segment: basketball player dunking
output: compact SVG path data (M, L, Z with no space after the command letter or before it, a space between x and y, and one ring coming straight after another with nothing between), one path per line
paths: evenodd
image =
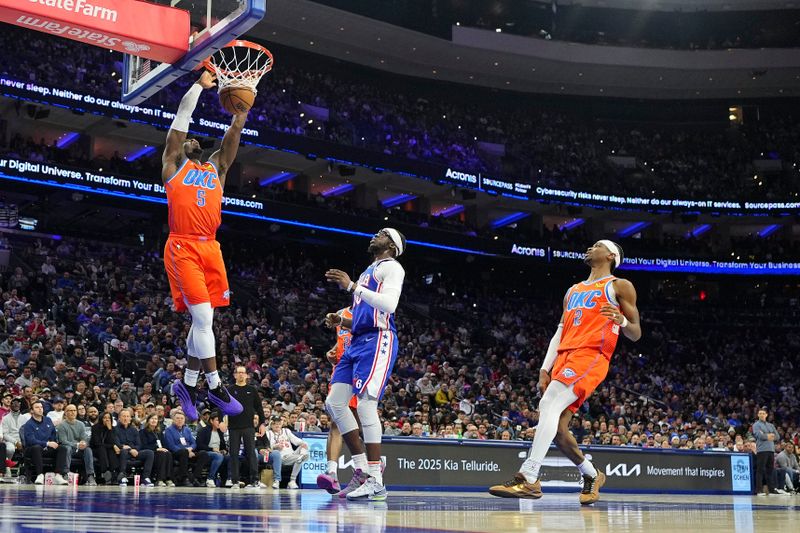
M175 308L178 312L190 311L192 323L186 342L188 351L188 366L182 382L176 382L173 389L188 420L198 419L196 404L196 388L201 367L205 374L209 389L208 397L225 415L236 415L242 411L242 406L222 385L217 371L215 341L212 328L213 308L229 305L229 288L220 246L216 239L216 232L221 222L221 207L226 175L237 153L247 114L235 114L231 125L224 135L220 149L212 154L207 162L202 162L203 151L197 139L186 139L191 117L202 91L215 85L214 75L205 71L188 91L181 101L176 116L168 133L162 160L162 179L167 193L170 233L164 250L164 260Z
M539 478L541 465L554 438L557 446L579 469L583 477L583 488L578 500L585 505L595 503L599 498L599 491L605 481L605 475L597 470L582 454L574 437L569 431L569 424L573 415L605 378L620 332L633 341L637 341L642 335L636 303L636 290L630 281L614 277L610 272L621 264L623 256L620 246L608 240L600 240L587 250L585 261L592 269L588 279L572 286L565 295L562 318L552 339L540 371L539 386L543 393L539 406L539 421L529 455L516 475L509 482L489 488L489 493L499 497L537 499L543 497Z
M406 247L406 239L395 228L383 228L371 240L368 250L374 261L361 275L356 283L345 272L333 269L326 272L326 278L353 294L352 317L349 324L347 320L337 320L334 325L349 327L352 333L351 343L336 366L331 381L331 385L325 407L337 426L351 453L355 472L350 483L340 494L350 499L385 500L387 493L383 483L381 463L381 445L382 429L377 410L379 402L383 395L387 381L397 358L398 344L394 315L401 294L405 271L397 260ZM362 444L356 419L348 406L354 394L358 397L357 411L364 437Z

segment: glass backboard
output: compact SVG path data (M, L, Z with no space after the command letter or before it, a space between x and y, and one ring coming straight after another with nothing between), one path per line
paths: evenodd
M126 54L124 62L122 102L132 105L137 105L193 69L204 60L231 41L245 33L264 17L266 10L266 0L150 0L156 3L187 10L190 14L191 26L189 50L182 58L173 64L161 63L152 60Z

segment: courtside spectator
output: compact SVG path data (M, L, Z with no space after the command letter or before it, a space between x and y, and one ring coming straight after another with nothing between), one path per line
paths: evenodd
M189 487L194 486L198 487L204 485L200 480L202 470L209 461L209 455L204 451L198 451L195 438L189 427L185 425L185 416L181 411L177 410L172 413L172 425L166 428L164 435L166 448L171 452L178 465L173 478L177 485ZM190 462L195 463L190 474L189 466Z
M98 462L99 474L104 480L106 485L110 484L113 479L115 474L119 471L119 461L117 453L115 449L115 436L114 432L113 419L111 413L105 412L100 416L100 420L91 427L91 431L90 446Z
M281 455L281 465L293 465L290 481L287 485L289 489L298 489L299 487L296 480L304 462L308 460L309 456L308 444L297 436L290 430L286 427L282 427L282 421L273 417L267 435L271 449L279 451ZM276 470L275 475L278 475L279 471L276 466L273 470Z
M175 485L172 479L173 455L166 447L164 436L159 424L159 418L157 414L152 414L147 416L140 432L141 445L143 450L151 450L154 454L154 476L153 480L157 486L162 487L167 486L174 487Z
M138 429L131 424L132 415L130 409L124 409L120 412L118 423L114 430L114 451L119 455L119 472L117 480L122 487L128 485L127 472L128 463L131 458L140 460L143 464L143 479L141 484L146 487L154 486L151 480L151 476L154 459L154 451L142 448Z
M214 487L224 485L225 481L228 477L229 463L230 458L225 440L225 435L221 427L220 413L217 411L212 411L209 417L209 425L202 428L197 432L197 450L204 451L208 454L210 464L206 484L207 487ZM220 481L217 480L217 473L220 472Z
M82 421L77 420L77 407L73 405L69 405L64 410L64 418L56 429L60 445L68 448L67 461L67 470L69 470L72 460L76 459L84 464L86 475L86 486L98 486L95 479L94 458L92 450L88 445L85 439L86 433L86 428Z
M37 401L33 403L31 419L23 426L21 432L24 449L24 455L26 463L35 478L34 483L39 485L44 484L44 472L43 457L55 457L55 469L54 484L65 485L69 483L64 477L68 471L68 456L70 452L67 446L63 446L58 443L58 438L55 427L50 419L44 416L43 402Z

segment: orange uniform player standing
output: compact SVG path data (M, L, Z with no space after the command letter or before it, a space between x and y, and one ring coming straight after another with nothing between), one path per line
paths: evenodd
M317 477L317 487L323 489L332 494L340 493L341 487L338 478L338 458L341 454L342 444L343 443L341 434L335 423L332 421L326 445L327 462L326 471ZM335 326L337 338L336 343L326 354L329 362L335 367L339 362L352 341L352 334L350 328L352 324L352 311L349 306L326 316L325 323L330 327ZM354 394L350 400L349 407L357 418L358 397Z
M214 308L229 305L230 295L225 267L216 233L221 223L221 209L226 175L237 154L242 130L247 117L246 113L235 115L223 138L220 149L213 153L207 162L203 162L203 151L197 139L186 139L192 114L202 91L215 86L214 74L204 71L198 80L187 92L183 98L167 136L166 146L162 158L162 178L168 199L168 220L170 232L164 251L164 262L176 311L189 311L193 320L187 338L188 363L183 379L174 383L172 391L178 398L189 421L198 419L196 404L196 389L201 367L208 383L208 399L226 415L236 415L242 412L242 406L221 383L216 365L216 347L212 326Z
M562 323L563 329L560 343L557 351L558 355L551 373L552 379L568 385L574 385L574 391L578 399L568 407L574 414L607 375L610 361L619 337L620 325L611 320L600 311L607 306L620 307L614 295L613 283L619 278L610 275L602 279L590 282L580 282L572 286L566 294Z
M621 332L631 340L636 341L642 336L636 300L636 292L631 282L615 277L610 273L622 263L623 256L621 246L609 240L600 240L587 250L584 262L592 268L589 278L572 286L564 297L562 318L551 341L540 371L539 384L542 394L539 406L539 422L529 455L518 472L510 481L490 487L489 492L500 497L537 499L542 497L540 470L550 445L553 441L561 452L577 466L583 478L583 488L579 497L580 503L584 505L595 503L599 498L599 491L606 479L582 453L569 427L573 415L607 376L609 363Z

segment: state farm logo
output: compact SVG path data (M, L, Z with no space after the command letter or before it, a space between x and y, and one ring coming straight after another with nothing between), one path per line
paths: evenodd
M126 51L132 53L136 53L150 50L151 48L149 45L137 43L132 41L123 41L121 44L125 47Z
M118 17L118 11L90 3L86 0L28 0L32 3L37 3L42 5L60 10L85 16L113 22L116 22Z
M622 464L618 464L612 468L612 464L607 464L606 467L605 472L607 476L615 476L624 477L637 476L641 475L641 465L636 464L631 467L624 463L620 463Z

